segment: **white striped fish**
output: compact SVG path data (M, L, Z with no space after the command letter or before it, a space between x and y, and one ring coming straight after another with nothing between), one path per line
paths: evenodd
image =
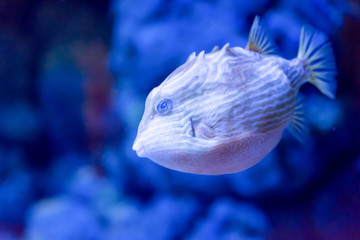
M298 56L290 61L275 55L276 47L273 41L267 34L258 17L256 17L250 31L248 44L245 49L238 47L230 48L228 43L220 50L217 46L209 53L202 52L197 56L193 52L186 62L169 75L160 85L152 90L146 100L144 112L133 147L140 157L146 157L167 168L190 173L212 175L235 173L249 168L265 157L280 141L284 129L288 128L295 137L301 140L304 128L300 105L296 101L298 90L304 83L309 82L316 86L322 93L331 98L335 98L336 84L336 68L331 45L325 35L308 27L302 28Z

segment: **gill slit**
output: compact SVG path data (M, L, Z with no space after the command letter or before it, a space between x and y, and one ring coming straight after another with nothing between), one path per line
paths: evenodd
M196 135L196 134L193 119L192 121L192 117L190 117L191 127L191 134L194 138Z

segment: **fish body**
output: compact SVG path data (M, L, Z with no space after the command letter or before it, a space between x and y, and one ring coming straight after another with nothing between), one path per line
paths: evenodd
M275 55L275 44L266 34L257 16L250 32L249 42L246 48L235 47L230 48L228 43L221 49L215 47L212 52L206 54L202 52L197 56L193 53L186 62L172 73L157 87L152 90L146 100L144 113L133 148L139 156L148 158L165 167L184 172L199 174L214 175L238 172L249 168L265 157L280 141L284 129L288 128L297 138L301 140L303 121L297 100L297 94L302 84L310 81L325 94L333 98L336 87L335 77L336 71L332 51L326 37L322 34L312 30L303 30L298 57L290 61Z

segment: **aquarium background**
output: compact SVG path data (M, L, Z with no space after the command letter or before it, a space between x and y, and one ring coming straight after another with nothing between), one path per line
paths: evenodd
M120 240L178 240L293 239L360 239L360 11L360 2L353 0L276 0L112 0L75 1L71 0L0 0L0 240ZM131 148L144 107L145 98L151 89L159 84L193 52L209 51L216 45L245 46L249 30L255 15L259 15L275 38L282 56L286 58L295 58L298 49L300 30L303 25L311 25L327 34L333 44L338 70L338 93L335 101L326 98L310 85L301 87L310 133L304 144L299 143L287 131L278 146L261 162L248 170L235 174L220 176L204 176L181 173L161 167L148 159L139 158Z

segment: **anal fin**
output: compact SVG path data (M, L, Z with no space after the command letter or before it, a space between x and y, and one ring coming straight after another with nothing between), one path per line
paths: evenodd
M298 97L296 105L293 114L292 119L288 127L288 129L293 136L298 140L303 143L307 137L309 132L306 119L305 118L305 114L303 108L303 102L301 97Z

